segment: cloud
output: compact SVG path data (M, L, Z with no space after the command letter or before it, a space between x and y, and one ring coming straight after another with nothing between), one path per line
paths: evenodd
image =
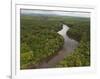
M21 14L44 14L48 15L46 14L50 15L50 14L62 16L70 16L83 17L90 17L90 13L86 12L77 12L63 11L55 11L43 10L39 10L25 9L21 9Z

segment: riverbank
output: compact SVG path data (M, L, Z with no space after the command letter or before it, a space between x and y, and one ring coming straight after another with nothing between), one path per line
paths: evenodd
M62 29L57 33L60 34L64 39L64 44L61 50L59 52L58 50L57 56L56 54L53 58L49 59L49 61L48 62L44 62L41 64L39 64L41 65L37 67L39 68L51 68L56 67L56 64L60 62L62 60L72 52L73 52L76 47L77 49L78 43L78 42L74 40L69 38L66 34L69 29L69 27L68 26L63 24Z

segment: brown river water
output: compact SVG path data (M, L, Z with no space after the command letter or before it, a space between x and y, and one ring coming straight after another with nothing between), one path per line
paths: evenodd
M78 43L78 42L73 39L69 38L67 34L66 36L67 31L70 29L67 25L63 24L62 28L63 27L60 31L56 32L61 35L62 37L63 35L64 40L64 44L62 49L59 51L57 55L56 55L47 62L43 62L38 68L51 68L55 67L56 64L62 60L72 52L73 52L76 47L77 49Z

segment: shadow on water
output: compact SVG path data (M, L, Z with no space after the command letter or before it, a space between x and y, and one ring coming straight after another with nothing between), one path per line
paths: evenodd
M78 46L78 42L74 40L69 38L67 34L66 34L69 29L70 29L67 25L63 24L62 28L63 27L60 31L56 32L61 35L62 37L63 35L64 40L64 44L62 49L59 51L57 55L52 58L47 62L43 62L41 65L40 64L38 68L51 68L55 67L55 66L58 62L62 60L68 55L72 52L73 52L76 47Z

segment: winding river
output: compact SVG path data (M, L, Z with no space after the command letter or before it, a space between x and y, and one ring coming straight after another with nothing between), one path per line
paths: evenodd
M68 37L68 35L66 34L69 29L70 29L67 25L63 24L62 29L60 31L56 32L61 35L62 37L63 35L64 40L64 44L62 49L58 52L59 53L47 62L42 63L39 68L50 68L55 67L55 66L58 62L62 60L68 55L72 52L73 52L76 47L78 46L78 42Z

